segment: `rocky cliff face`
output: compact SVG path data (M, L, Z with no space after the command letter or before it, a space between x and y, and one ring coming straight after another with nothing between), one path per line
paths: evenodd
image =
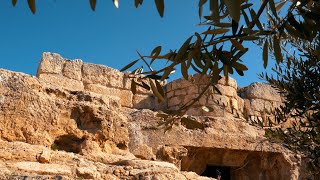
M44 53L38 69L37 77L15 72L0 69L0 178L5 179L22 179L26 178L43 179L200 179L210 179L199 175L215 176L209 173L210 168L221 169L225 178L234 179L279 179L295 179L304 178L303 162L300 156L295 156L279 144L270 142L265 138L263 129L249 125L244 118L263 121L266 116L270 116L268 109L282 103L275 90L269 87L268 93L259 93L259 88L267 91L264 84L253 85L238 91L236 83L232 78L227 81L223 78L219 83L218 87L222 94L218 94L213 90L209 90L199 102L186 113L204 127L200 129L189 129L179 121L173 125L171 130L166 132L157 125L164 121L157 116L157 110L176 109L184 102L188 101L200 92L205 79L193 75L190 81L182 80L177 80L166 85L168 100L162 104L157 104L154 96L149 92L139 89L137 94L133 95L130 91L130 82L125 75L116 70L104 66L85 63L80 60L65 60L59 54ZM215 110L209 113L198 109L203 105L211 107Z

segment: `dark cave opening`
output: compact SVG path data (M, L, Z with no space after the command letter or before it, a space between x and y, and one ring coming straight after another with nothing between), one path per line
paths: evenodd
M81 143L85 140L84 138L80 139L73 135L62 135L57 138L51 146L51 149L56 150L62 150L68 152L79 153L80 151L80 147Z
M207 165L205 170L201 175L201 176L205 176L210 177L217 178L218 173L220 172L221 174L221 180L231 180L231 167L223 166L213 166Z

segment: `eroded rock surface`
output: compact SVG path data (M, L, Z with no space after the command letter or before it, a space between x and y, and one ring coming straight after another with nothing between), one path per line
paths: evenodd
M165 85L169 100L162 104L157 104L155 99L148 91L138 90L138 94L133 95L130 91L130 81L123 73L108 67L86 63L81 60L67 60L55 53L44 53L40 63L36 77L20 73L0 69L0 179L142 179L179 179L183 180L200 179L211 179L200 174L213 177L209 168L222 169L224 178L237 179L305 179L304 164L300 156L294 156L292 152L276 143L269 142L264 136L264 130L250 125L243 119L247 116L261 117L268 103L279 102L274 91L270 89L270 98L259 92L265 85L255 85L246 89L237 90L236 80L222 78L217 85L221 95L211 88L187 113L196 122L203 125L199 128L190 129L178 121L167 131L157 125L165 120L157 117L157 110L177 109L184 102L190 100L201 92L207 77L191 76L190 81L178 80ZM198 110L202 106L209 106L215 110L209 113ZM263 100L261 107L259 103L253 102ZM252 115L248 112L253 110Z
M1 96L0 113L0 179L22 179L26 178L41 179L72 179L76 178L91 179L139 179L139 177L165 179L190 179L173 164L164 162L150 161L151 157L144 153L141 148L136 151L150 160L141 160L129 152L128 147L129 142L128 123L127 117L120 112L121 106L119 100L104 94L99 94L83 91L73 91L49 84L32 76L0 69L0 92ZM150 156L154 156L151 149ZM201 176L195 175L196 178Z

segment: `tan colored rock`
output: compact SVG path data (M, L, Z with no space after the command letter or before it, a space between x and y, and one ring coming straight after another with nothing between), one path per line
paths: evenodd
M136 94L134 95L133 96L133 107L139 109L155 109L155 104L159 102L156 102L156 98L152 95L150 94L148 95Z
M39 77L39 79L54 86L56 86L67 89L67 90L76 91L83 91L84 89L83 83L80 81L79 81L72 79L67 78L62 76L63 75L49 74L41 74L37 77Z
M194 172L182 172L183 175L189 180L215 180L215 178L203 177L199 177L199 175Z
M244 114L256 121L261 121L269 115L259 111L262 105L251 106L250 102L260 98L242 99L237 96L235 81L224 82L220 80L218 84L224 91L224 95L220 96L212 88L196 103L186 112L191 114L194 123L202 125L198 128L194 128L190 125L186 125L176 118L171 128L166 129L157 125L164 120L156 116L156 112L144 109L140 110L120 106L118 102L129 107L143 101L144 95L134 97L128 92L127 81L123 79L123 74L108 67L83 63L82 67L74 61L62 60L60 64L53 59L62 59L59 55L45 54L46 58L41 62L38 73L41 80L32 76L0 69L0 179L19 179L23 178L52 179L79 179L83 178L94 179L209 179L193 173L180 171L191 171L201 174L210 166L217 166L230 167L231 178L241 179L254 179L258 177L262 179L306 179L306 174L303 168L306 163L300 158L296 158L294 154L279 144L270 142L264 136L264 130L250 125L240 116L233 114L232 108ZM166 91L178 95L176 101L168 102L170 109L181 107L184 102L195 98L208 81L208 76L192 75L189 81L182 79L166 86ZM85 82L86 88L75 91L71 80ZM168 162L151 161L138 159L154 159L153 152L157 152L157 158ZM212 113L201 110L202 104L213 108ZM264 104L263 108L278 104L268 99ZM149 106L157 110L157 105L149 102L143 102ZM211 103L219 97L222 103L218 104ZM246 92L241 89L238 94ZM73 87L68 89L62 86Z
M194 85L192 81L188 81L184 79L180 78L182 79L178 79L173 81L167 85L167 90L169 91L174 90L187 88L191 86L195 86Z
M177 96L173 97L169 99L168 100L168 105L169 107L173 106L182 105L183 100L183 96Z
M238 100L233 98L230 99L231 106L232 108L238 110L239 109Z
M42 54L42 56L38 69L37 73L37 77L39 77L39 75L44 73L51 74L61 74L64 65L64 61L62 57L59 54L46 52Z
M236 91L233 87L229 86L226 86L218 84L216 86L222 94L223 95L225 95L231 97L235 97L237 96L237 92Z
M271 111L275 109L277 107L273 107L271 102L269 101L265 101L264 106L265 111L269 114L271 114Z
M210 83L210 77L209 77L206 75L192 74L194 75L189 76L189 81L195 85L207 85L208 83L209 81Z
M78 59L74 60L69 60L65 61L64 67L62 73L65 77L67 77L71 79L74 79L80 81L82 80L82 67L83 63L82 60Z
M166 94L168 98L169 99L173 97L174 95L174 91L170 91L166 93Z
M263 112L265 109L265 100L259 99L251 99L250 102L251 109L255 111Z
M140 144L138 145L133 149L131 151L136 157L147 160L155 160L155 156L153 152L152 148L151 148L145 144Z
M237 96L236 99L236 100L238 104L238 109L241 110L239 111L243 113L245 105L244 99L240 98L242 97Z
M187 89L179 89L181 90L177 90L175 93L176 96L180 96L183 95L181 96L187 95L188 91Z
M38 159L39 162L42 163L49 163L51 160L51 153L48 151L42 151L39 156Z
M106 66L86 63L84 63L82 67L82 77L83 83L88 84L99 84L103 86L113 87L118 88L123 88L124 86L124 79L123 81L124 75L119 71Z
M158 155L160 159L174 164L180 169L181 167L181 161L183 157L187 156L188 152L188 150L182 146L161 146L158 151Z
M225 76L221 76L223 77L218 81L218 85L219 84L226 86L230 86L234 88L236 91L237 87L237 83L236 80L230 77L228 77L228 81Z
M199 91L199 87L197 86L193 86L195 85L191 86L184 90L187 91L188 96L189 95L198 94L202 93Z
M189 94L191 95L183 96L178 97L183 100L180 100L182 103L176 104L177 103L172 103L180 106L187 103L191 103L189 102L195 99L200 95L198 94ZM168 99L168 105L169 107L173 104L170 103L170 99ZM195 105L198 105L196 102ZM179 102L179 100L177 101Z
M71 175L72 173L71 168L65 165L55 164L43 164L36 162L16 162L18 163L13 163L8 165L9 167L24 171L37 173L38 174L44 174L53 175L57 174L62 175Z
M7 168L5 163L0 163L0 177L6 177L10 174L13 173Z
M281 97L277 90L271 87L271 85L263 83L252 83L251 85L242 89L241 90L241 97L248 99L262 99L272 101L276 101L280 102L282 98Z
M168 92L172 91L172 83L169 83L165 85L166 92Z
M214 94L209 96L208 105L218 106L227 107L230 105L229 98L226 96L224 95Z
M222 163L227 166L240 167L247 162L244 161L247 159L248 153L244 152L230 151L225 150L227 151L223 154Z
M177 167L173 164L168 162L157 161L139 160L128 160L130 161L125 161L119 162L119 166L121 164L123 166L129 166L133 167L133 171L135 169L146 169L151 167L155 167L160 169L158 170L165 170L165 169L172 172L177 172L179 171Z
M81 178L90 179L94 179L101 178L101 176L99 172L97 172L97 170L95 168L91 167L79 167L78 169L77 167L77 172L76 172L79 177Z
M0 121L1 123L0 138L10 141L19 141L56 147L55 148L77 153L80 151L80 144L86 139L98 142L103 147L105 142L111 144L113 148L126 148L128 141L128 132L126 126L126 118L117 113L118 106L114 106L112 103L106 104L101 95L96 96L95 94L82 92L71 93L62 89L53 87L28 75L4 70L0 70L1 78L0 94L5 98L5 103L0 104ZM34 157L39 153L37 152Z
M202 110L201 106L194 106L196 107L192 107L187 110L185 114L189 115L198 116L202 116L204 112Z
M102 153L100 157L108 158L111 156L117 157L117 161L102 161L96 158L94 162L92 158L96 153L90 154L82 155L60 151L53 151L43 146L29 144L21 142L9 142L0 140L0 151L5 149L8 154L11 154L10 158L7 158L3 164L3 158L0 157L0 179L15 178L33 178L52 179L56 178L69 179L129 179L134 179L138 177L145 178L149 177L153 178L170 179L174 178L181 179L185 179L181 172L172 164L167 162L159 162L153 161L132 159L132 157L113 154ZM51 161L47 164L43 164L36 162L35 154L40 151L48 151L52 156Z
M113 88L107 87L97 84L86 84L85 89L87 91L93 92L95 93L102 94L119 97L120 98L120 102L122 106L127 107L133 107L132 101L133 95L131 91L127 90Z

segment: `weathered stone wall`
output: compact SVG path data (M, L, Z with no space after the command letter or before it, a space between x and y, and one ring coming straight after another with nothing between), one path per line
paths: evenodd
M209 76L191 75L188 80L182 78L171 82L167 84L165 89L167 93L167 102L159 104L151 92L138 87L137 94L134 95L130 90L131 82L123 73L115 69L101 65L86 63L79 59L73 60L64 59L59 54L51 53L43 53L42 59L38 68L37 77L41 80L51 84L54 86L59 86L71 91L86 91L98 94L102 94L120 102L121 106L126 107L142 109L151 109L155 110L160 109L176 110L187 103L198 97L209 81ZM236 81L230 77L228 81L223 76L216 86L222 94L219 94L212 85L205 93L186 113L187 115L202 116L229 117L234 115L244 117L251 121L256 122L260 121L267 127L269 120L273 121L271 111L280 106L283 99L277 91L269 85L262 83L254 83L247 87L238 89ZM201 108L204 106L208 107L213 111L207 112Z
M137 94L133 95L130 90L131 82L129 78L126 78L124 74L115 69L101 65L86 63L79 59L73 60L64 59L59 54L51 53L43 53L43 55L37 71L37 77L41 80L56 86L64 88L71 91L87 91L99 94L105 94L112 98L119 101L122 106L126 107L155 109L160 108L161 104L157 106L156 99L150 92L138 88Z
M237 88L237 83L233 78L229 77L228 82L224 76L219 81L216 87L221 93L220 95L212 85L199 100L185 113L189 115L202 116L227 117L230 115L234 115L243 117L255 123L261 123L265 126L268 126L270 121L274 123L274 117L272 112L283 104L284 99L276 89L265 83L255 83L243 88ZM167 92L168 102L167 106L169 110L176 110L185 104L198 97L209 81L209 77L196 74L189 77L189 79L179 79L167 84ZM207 112L202 110L203 105L214 110L211 112Z
M178 123L174 125L171 129L167 131L163 128L158 128L159 122L162 122L161 118L157 117L157 113L149 110L137 110L125 108L123 111L128 114L129 130L129 150L140 157L146 159L154 159L155 155L157 160L161 160L173 163L182 170L187 171L192 171L202 175L207 166L212 166L229 167L231 179L266 179L270 180L283 179L289 179L293 180L306 179L303 169L303 165L300 155L296 155L277 143L270 142L264 135L264 129L249 125L245 120L238 118L215 117L201 116L195 117L195 120L206 125L205 129L189 129ZM139 150L140 154L135 152Z
M235 80L230 77L227 81L225 77L222 77L219 81L216 87L221 93L220 95L213 86L210 86L208 90L204 94L185 114L191 115L200 116L207 116L224 117L233 114L242 113L243 109L243 101L237 94L237 84ZM198 97L200 93L202 93L204 89L210 80L208 76L191 75L188 80L184 79L179 79L167 84L168 109L172 110L176 110L185 104L190 102L194 99ZM202 106L205 106L213 110L211 112L207 112L201 109Z
M272 113L274 110L282 105L284 101L284 99L277 90L270 85L265 83L261 83L257 82L258 83L253 83L250 85L246 87L239 89L238 92L239 96L244 99L244 117L253 122L262 122L264 126L268 126L270 121L274 123L274 115L273 117Z
M62 87L71 91L86 91L98 94L103 94L119 102L123 107L158 110L161 109L176 110L187 103L198 97L209 81L209 76L191 75L188 80L182 78L171 82L166 85L165 90L167 94L167 102L160 104L157 101L155 96L149 91L144 90L139 87L135 95L130 91L131 81L126 75L117 70L101 65L86 63L79 59L73 60L64 59L59 54L51 53L43 53L42 59L38 68L37 77L41 80L56 86ZM261 122L267 127L269 120L273 121L272 115L271 111L280 106L283 101L283 99L277 91L268 84L260 83L254 83L247 87L243 88L237 88L237 84L235 80L230 77L227 81L223 76L215 87L222 93L220 95L212 85L205 93L186 113L187 115L202 116L227 117L235 116L244 117L253 122ZM204 106L208 107L213 111L207 112L201 108Z
M129 89L130 81L119 71L103 66L84 63L80 60L71 61L63 59L57 54L45 53L38 70L38 78L23 74L0 69L0 179L23 179L27 178L44 179L151 179L179 179L183 180L200 179L210 179L196 175L206 171L206 166L225 166L231 169L230 175L232 179L293 179L306 179L305 164L299 154L294 154L280 144L271 142L264 136L265 131L261 128L249 124L242 118L237 117L248 114L251 110L261 117L261 112L269 112L262 110L254 109L252 101L262 99L264 108L268 102L272 103L278 100L263 95L276 96L276 92L262 84L258 87L253 85L237 91L236 81L230 78L227 82L223 77L217 85L221 95L216 92L211 87L205 94L187 113L194 115L193 121L202 124L201 128L190 128L181 121L176 121L170 130L158 126L165 121L157 116L157 112L149 110L138 110L134 108L146 108L154 109L158 106L154 100L150 100L149 92L138 90L138 95L132 95ZM185 101L190 100L199 94L206 83L209 77L190 76L190 81L180 79L168 84L166 88L169 96L169 109L176 109ZM201 106L207 106L215 110L209 113L201 111ZM193 172L181 172L180 170L193 171ZM246 106L244 101L249 101ZM239 98L239 94L245 99Z
M87 93L82 91L74 92L70 92L58 87L49 87L36 78L29 75L9 71L0 69L0 99L3 99L0 103L0 139L8 141L20 141L32 144L37 144L54 147L60 147L64 150L70 152L79 153L88 150L92 146L96 146L103 151L108 152L119 150L127 150L128 144L127 118L116 113L120 107L117 101L111 99L104 95Z

